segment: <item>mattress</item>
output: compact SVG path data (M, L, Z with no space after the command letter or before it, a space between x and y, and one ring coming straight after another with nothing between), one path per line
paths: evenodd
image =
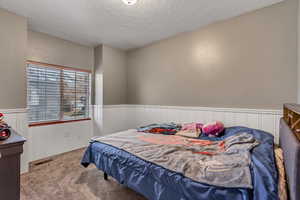
M203 137L200 139L223 140L228 137L241 132L246 132L253 135L261 144L253 149L251 156L252 163L250 167L253 184L253 189L239 188L222 187L210 185L194 181L179 173L167 169L163 167L147 161L140 158L123 150L110 145L99 142L91 142L84 155L82 161L82 165L87 166L92 163L99 169L105 172L116 179L121 184L123 184L140 193L150 200L186 200L190 199L197 200L211 199L234 200L259 200L264 199L273 200L278 199L278 190L277 186L278 176L275 160L274 152L269 150L274 146L273 140L275 140L271 134L258 130L241 127L232 127L226 129L223 137L214 139Z

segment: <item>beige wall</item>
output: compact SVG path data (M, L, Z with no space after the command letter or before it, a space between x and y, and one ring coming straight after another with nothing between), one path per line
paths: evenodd
M15 15L0 8L0 109L26 108L26 80L25 61L26 53L27 31L27 22L25 18Z
M77 68L86 69L92 70L94 65L93 48L81 45L68 41L55 37L43 33L28 31L28 40L27 59L35 61L43 62L51 64L55 64Z
M102 54L103 76L103 95L104 105L117 104L123 104L127 103L127 69L126 64L127 60L125 51L107 46L108 45L102 45Z
M235 107L260 108L280 108L284 102L295 102L297 97L297 14L298 0L286 0L285 2L225 21L210 25L194 32L184 34L132 51L128 52L128 103L135 104L148 104L194 106Z
M95 48L85 46L77 44L39 32L29 31L28 34L28 40L27 59L41 62L85 69L89 69L94 71L93 88L92 103L101 104L104 102L104 104L122 104L126 103L127 80L126 73L126 53L121 50L104 45L101 45ZM105 72L105 78L103 77ZM101 94L103 89L103 95Z

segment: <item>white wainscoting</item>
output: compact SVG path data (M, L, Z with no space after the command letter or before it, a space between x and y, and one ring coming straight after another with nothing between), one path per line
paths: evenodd
M87 146L90 138L96 135L103 135L112 133L153 123L172 122L176 122L180 123L197 121L205 123L210 121L217 120L224 122L226 126L245 126L264 130L271 133L275 136L275 141L278 142L279 136L279 120L282 115L282 110L276 110L255 109L225 108L189 107L167 106L137 105L111 105L107 106L94 106L93 116L94 120L35 127L28 128L27 113L27 109L10 109L0 110L5 116L5 121L13 127L16 131L27 139L27 141L24 146L24 151L21 157L21 173L28 172L28 163L35 160L62 153Z
M70 123L55 124L44 126L37 126L29 128L29 137L30 141L29 143L30 147L29 150L30 154L29 160L32 161L59 154L77 149L88 146L90 140L93 136L93 120L85 120L87 121L69 122Z
M101 136L103 132L103 105L93 105L92 111L93 121L93 135L96 136Z
M27 140L24 145L24 150L21 156L21 173L28 172L28 166L29 162L40 159L50 156L66 152L87 146L90 140L93 136L93 120L85 121L74 122L44 126L28 127L27 113L27 109L1 109L0 112L5 115L5 121L15 130Z
M109 134L115 132L153 123L174 122L182 123L189 122L196 122L194 121L205 123L215 120L221 120L227 127L232 126L246 126L252 128L264 130L271 133L275 136L275 142L279 142L279 121L282 115L282 110L251 109L239 108L223 108L201 107L190 107L168 106L144 105L108 105L104 106L103 113L104 119L103 123L104 127L104 134Z
M116 132L128 129L134 127L135 117L131 111L135 111L133 109L127 105L105 105L107 106L103 106L103 131L102 135L110 134Z
M0 113L3 113L5 116L4 120L16 131L21 135L27 139L23 147L23 153L21 156L21 173L24 173L28 171L29 155L29 140L28 134L27 109L2 109L1 108Z

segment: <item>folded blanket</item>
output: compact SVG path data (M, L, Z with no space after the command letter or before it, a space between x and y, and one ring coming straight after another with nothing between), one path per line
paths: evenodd
M176 135L181 136L194 138L198 138L200 136L202 127L203 127L203 124L199 123L186 123L188 124L183 124L180 131L176 133Z

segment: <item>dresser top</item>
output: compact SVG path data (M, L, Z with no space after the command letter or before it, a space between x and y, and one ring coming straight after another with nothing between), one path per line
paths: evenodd
M15 145L21 143L23 144L26 140L25 138L17 133L12 129L10 129L11 131L11 136L6 140L0 141L0 148L4 148L8 146Z

